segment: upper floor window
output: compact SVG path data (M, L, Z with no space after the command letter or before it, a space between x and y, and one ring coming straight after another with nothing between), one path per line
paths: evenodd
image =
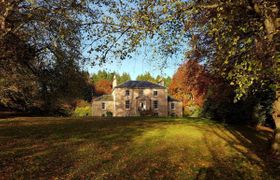
M126 96L129 96L130 95L130 91L128 90L126 90L125 93Z
M105 110L106 109L106 105L105 102L102 102L101 106L102 110Z
M125 102L125 107L126 109L130 109L130 102L131 101L127 100Z
M153 107L154 109L158 109L158 101L156 100L154 101L153 102Z
M171 103L171 109L174 110L175 108L175 103Z
M158 95L158 91L156 90L153 91L153 96L157 96Z

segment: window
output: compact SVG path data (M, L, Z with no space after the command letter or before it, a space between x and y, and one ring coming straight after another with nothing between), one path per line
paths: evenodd
M126 96L129 96L130 95L130 91L128 90L126 90L125 93Z
M158 101L156 100L157 101L153 101L153 105L154 109L158 109Z
M106 109L106 105L105 102L102 102L101 106L103 111L104 110Z
M171 103L171 109L174 110L175 108L175 103Z
M139 95L142 96L144 95L144 91L143 90L139 90Z
M153 92L153 96L157 96L158 95L158 91L154 90Z
M126 109L130 109L130 102L131 101L127 100L125 102L125 107Z

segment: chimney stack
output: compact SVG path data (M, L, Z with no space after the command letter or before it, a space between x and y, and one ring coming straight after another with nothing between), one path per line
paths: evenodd
M159 85L164 86L166 86L164 84L164 80L161 78L158 83Z
M115 74L113 78L113 84L112 82L113 90L117 85L117 79Z

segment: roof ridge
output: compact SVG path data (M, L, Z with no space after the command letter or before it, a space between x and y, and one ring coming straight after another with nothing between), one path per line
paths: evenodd
M154 82L149 81L145 80L129 80L125 82L124 82L119 85L113 88L161 88L166 89L166 87Z
M102 95L97 97L92 100L96 101L102 99L104 97L108 96L112 96L112 94L104 94Z

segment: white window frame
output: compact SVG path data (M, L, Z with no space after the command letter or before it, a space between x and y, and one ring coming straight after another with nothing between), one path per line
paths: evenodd
M130 110L130 100L125 100L125 108L126 110ZM128 103L128 108L127 105L127 101Z
M157 110L159 107L159 101L158 100L154 100L153 103L153 109ZM155 107L155 102L157 102L157 107Z
M102 110L106 110L106 103L104 102L101 103L101 108ZM104 104L104 109L103 107Z

